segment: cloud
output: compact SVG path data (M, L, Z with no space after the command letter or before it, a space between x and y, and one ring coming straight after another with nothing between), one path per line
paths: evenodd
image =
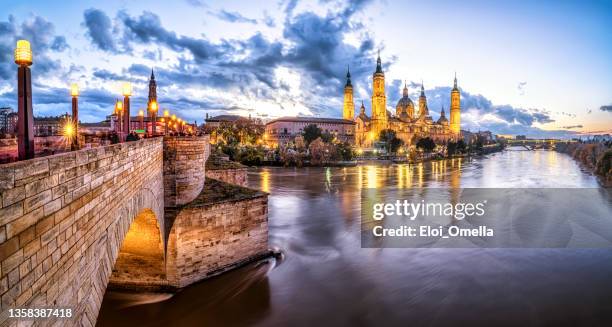
M604 105L600 107L600 109L601 111L612 112L612 105Z
M218 18L225 21L235 23L245 23L256 24L258 23L256 19L253 19L245 17L239 13L237 12L230 12L225 10L221 10L221 11L213 13L211 14Z
M90 38L93 44L103 51L113 52L117 52L117 48L112 33L112 24L110 18L101 10L92 8L84 11L84 24L87 30L86 33Z
M198 7L207 7L207 6L203 1L199 0L186 0L187 3L193 6Z
M580 125L576 125L564 126L560 128L567 129L572 129L583 128L583 125L579 124Z
M13 61L13 54L15 43L18 39L25 39L29 41L34 52L34 65L32 69L35 81L38 77L43 77L53 74L57 75L56 72L61 66L60 62L51 58L50 54L63 51L69 48L64 36L56 35L54 25L42 17L33 15L19 24L11 14L7 21L0 21L0 89L7 86L13 87L16 75L15 70L15 65Z
M525 93L525 87L527 83L528 82L519 82L518 86L517 87L518 90L520 95L524 95Z
M190 51L197 63L202 63L214 58L220 58L223 53L227 50L231 50L231 45L224 43L218 44L214 44L205 39L201 39L184 36L180 36L173 32L168 30L163 27L159 18L156 14L146 11L138 17L132 17L124 12L119 12L119 17L125 28L124 40L129 41L133 41L145 44L154 43L163 45L175 51Z

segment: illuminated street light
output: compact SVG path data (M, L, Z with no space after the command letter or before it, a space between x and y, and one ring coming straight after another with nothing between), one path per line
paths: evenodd
M71 86L70 91L72 98L72 123L73 135L71 139L71 150L73 151L79 149L78 138L78 104L79 88L77 84L73 83Z
M18 159L22 160L34 158L34 139L33 116L32 99L31 76L31 71L29 67L33 62L32 57L33 57L29 41L24 40L19 40L16 44L14 55L15 62L18 66L18 74L17 78L18 86L18 138Z
M14 54L15 63L20 66L28 66L32 65L33 60L32 59L33 57L29 41L25 40L18 40L16 46Z
M157 102L153 100L154 101L149 102L149 111L151 119L152 125L152 135L155 136L156 132L156 117L158 109L158 104Z
M118 117L117 122L117 132L120 136L122 132L122 124L123 106L123 102L122 102L119 100L117 100L115 106L115 113L116 113Z

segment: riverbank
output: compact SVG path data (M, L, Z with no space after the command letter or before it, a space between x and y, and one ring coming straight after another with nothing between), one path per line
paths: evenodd
M603 143L558 143L555 148L556 151L570 155L572 157L590 171L599 177L604 187L612 187L612 149L610 146Z

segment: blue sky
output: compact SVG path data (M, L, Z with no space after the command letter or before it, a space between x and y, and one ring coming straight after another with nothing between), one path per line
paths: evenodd
M97 121L110 113L121 82L127 80L134 83L134 103L137 108L145 106L147 80L152 66L156 72L160 105L191 121L202 121L206 114L233 113L271 118L284 115L341 116L342 89L346 66L351 65L356 99L363 99L369 112L371 77L375 67L376 52L380 49L386 75L388 106L393 112L404 81L409 82L411 97L416 98L418 85L423 80L433 116L437 117L441 107L448 107L453 74L457 72L462 93L462 121L464 130L490 129L497 133L524 134L535 136L567 136L591 132L612 132L612 1L458 1L327 0L311 1L289 0L260 2L188 0L164 1L47 1L6 1L0 9L0 106L15 104L15 66L12 62L12 51L17 38L32 40L35 55L33 69L35 115L51 115L69 111L68 85L77 81L82 89L80 118L84 121Z

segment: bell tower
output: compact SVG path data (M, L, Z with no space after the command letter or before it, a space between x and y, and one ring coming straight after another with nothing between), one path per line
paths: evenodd
M387 129L388 125L385 89L385 79L381 64L380 51L377 60L376 72L373 74L372 115L372 126L373 132L377 135L381 130Z
M352 121L354 118L354 107L353 92L353 88L351 82L351 77L349 68L347 66L346 84L344 88L344 92L343 115L343 119Z
M421 92L419 98L419 106L418 117L424 117L429 115L426 96L424 90L424 86L422 81L421 88Z
M157 86L154 73L152 68L149 84L148 103L157 102L157 95L156 90Z
M458 88L457 83L456 73L455 72L454 86L451 92L451 97L450 120L450 129L454 134L459 135L461 131L460 120L460 92Z

